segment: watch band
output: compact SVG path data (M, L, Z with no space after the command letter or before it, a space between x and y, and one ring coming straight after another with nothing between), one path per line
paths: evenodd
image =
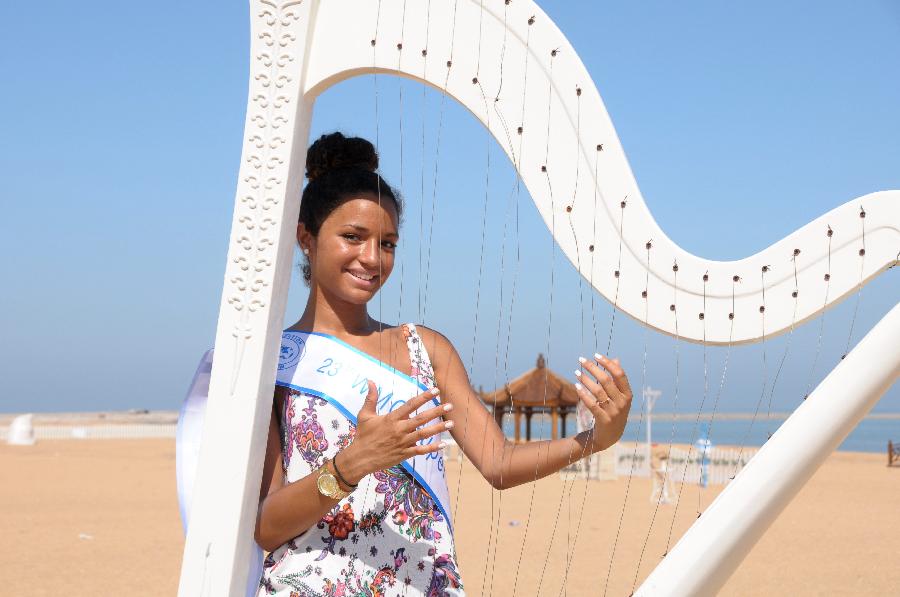
M344 477L339 470L336 461L337 455L342 452L338 452L332 459L331 461L338 479L346 486L352 489L356 489L358 487L358 483L356 484L349 483Z

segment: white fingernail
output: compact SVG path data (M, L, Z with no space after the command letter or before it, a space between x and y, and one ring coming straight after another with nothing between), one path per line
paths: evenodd
M582 390L585 388L579 383L577 382L574 384L577 390Z
M442 441L438 445L438 447L442 449L447 447L447 443Z
M446 412L448 412L452 410L453 409L453 405L448 403L448 404L443 405L443 410Z
M578 359L580 363L583 363L588 362L586 361L588 360L583 357L579 357Z
M583 373L579 370L575 370L574 375L575 373L575 376L580 378L582 374Z
M598 353L595 353L594 356L595 359L600 360L605 360L605 357L602 355Z
M453 421L449 421L445 423L445 428L448 429L452 428L454 425Z
M429 392L433 395L438 395L440 391L438 388L434 388Z

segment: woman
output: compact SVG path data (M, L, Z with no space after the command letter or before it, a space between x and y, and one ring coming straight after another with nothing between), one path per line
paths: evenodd
M377 175L378 157L370 142L336 133L319 138L309 149L307 160L308 185L303 192L297 238L305 259L304 274L311 290L303 316L285 332L266 456L255 537L261 547L268 551L258 595L455 595L463 593L453 543L439 435L447 430L484 477L494 488L505 489L547 476L584 456L608 448L622 436L633 394L617 359L581 359L576 390L596 421L593 431L557 440L512 445L474 394L461 361L450 341L435 331L410 324L391 326L372 319L366 307L392 272L402 206L396 192Z

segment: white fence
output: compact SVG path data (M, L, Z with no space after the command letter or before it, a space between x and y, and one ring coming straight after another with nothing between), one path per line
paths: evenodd
M615 450L606 450L586 457L573 464L566 467L560 472L561 478L568 479L614 480L618 477L615 470L616 466L616 459Z
M748 448L743 450L714 448L706 451L705 455L699 450L688 450L672 448L667 467L669 477L673 483L682 483L699 484L705 478L706 484L727 484L747 463L758 451L754 448Z
M673 447L670 452L666 467L667 475L671 482L678 484L683 483L698 484L705 480L705 484L727 484L756 453L758 448L735 449L731 448L714 448L706 450L705 457L698 448L689 450ZM615 471L618 476L650 477L650 464L648 460L648 453L645 445L627 445L617 446L616 452ZM658 462L653 464L659 466Z
M621 476L650 477L650 472L646 445L640 444L616 444L614 448L615 460L615 475Z
M88 439L132 439L155 438L175 438L177 424L111 424L109 425L75 426L67 425L50 425L33 427L35 440ZM0 427L0 441L5 441L8 435L8 427Z

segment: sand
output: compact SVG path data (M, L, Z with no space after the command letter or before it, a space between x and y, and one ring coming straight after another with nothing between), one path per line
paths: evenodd
M0 445L0 530L0 595L172 595L176 592L183 540L176 499L174 441L155 440L47 440L30 447ZM568 595L628 595L664 554L675 507L660 506L648 536L653 508L648 480L632 479L607 587L607 573L623 506L627 480L566 482L555 475L538 483L499 493L492 490L467 463L460 468L452 461L448 465L451 494L459 494L456 537L463 578L469 595L560 595L564 580ZM769 530L723 589L721 595L899 595L900 585L900 468L888 469L883 455L835 452ZM673 545L703 507L714 498L719 488L683 487L670 541Z

